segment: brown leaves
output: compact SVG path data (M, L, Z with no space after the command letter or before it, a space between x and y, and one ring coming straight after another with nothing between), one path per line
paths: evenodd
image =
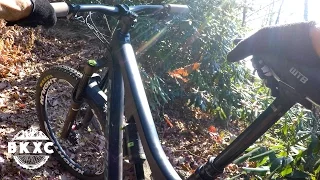
M194 71L199 70L200 66L200 63L196 62L196 63L191 64L181 68L176 69L167 73L173 78L181 79L182 81L187 82L188 80L188 78L186 78L190 73Z
M26 62L27 59L31 57L31 51L33 47L34 39L34 35L33 30L29 30L24 28L18 27L6 27L4 22L0 20L0 77L3 77L1 78L7 77L10 73L14 75L15 75L20 72L20 71L15 68L16 66L21 64L22 63Z

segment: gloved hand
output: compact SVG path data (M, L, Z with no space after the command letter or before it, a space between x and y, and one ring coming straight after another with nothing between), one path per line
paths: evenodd
M270 68L278 75L283 73L281 67L291 66L291 64L300 65L306 67L320 67L320 59L314 47L315 40L312 39L315 27L315 22L302 22L304 23L299 23L267 27L261 29L252 35L242 40L238 44L227 56L227 60L231 62L238 61L251 55L254 55L253 64L257 70L259 77L265 80L266 84L271 90L273 96L277 96L278 92L277 88L278 82L272 75ZM282 76L282 80L286 82L288 78L292 78L292 76ZM275 58L270 58L271 56Z
M257 55L261 56L266 55L273 55L278 56L297 63L302 63L305 65L310 65L319 64L320 60L318 56L313 47L312 41L310 36L310 32L311 28L315 28L315 22L302 22L304 23L299 23L283 25L279 26L274 26L263 28L258 31L252 35L240 41L238 45L228 54L227 59L228 61L233 62L238 61L248 56L253 55ZM279 63L278 61L273 63Z
M16 21L8 21L6 25L9 26L15 25L16 24L23 27L35 27L39 25L41 25L47 28L54 26L57 20L57 18L55 12L53 8L50 4L48 0L31 0L31 1L33 5L33 9L30 15L27 17L23 19Z

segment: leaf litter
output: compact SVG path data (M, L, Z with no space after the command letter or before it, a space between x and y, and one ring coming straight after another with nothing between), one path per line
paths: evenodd
M40 28L34 29L26 29L18 27L5 27L2 21L0 29L1 34L0 43L0 78L0 179L4 180L9 179L35 179L33 180L76 179L71 174L64 170L56 160L52 156L44 166L36 170L27 170L20 167L15 163L11 155L7 153L7 144L18 131L26 129L33 125L38 123L35 106L35 87L37 79L44 70L51 66L59 64L67 65L76 69L80 69L84 61L88 59L97 58L103 53L103 48L87 30L86 28L79 28L79 25L64 21L59 21L55 28L45 30ZM191 109L186 106L183 100L176 100L168 103L165 108L165 115L163 121L156 123L161 143L166 153L167 157L181 176L186 177L192 173L200 165L206 162L211 155L216 155L227 146L231 136L238 134L238 130L231 132L218 127L215 123L213 117L204 113L197 109ZM97 136L92 138L96 140L91 143L90 149L83 149L76 147L73 151L93 151L98 152L103 150L103 137ZM126 161L124 161L124 179L134 179L133 174L133 167ZM230 164L220 179L239 173L239 169L236 165ZM59 109L60 101L52 99L52 107L55 108L51 116L66 116ZM81 157L87 165L91 156ZM72 158L78 158L76 155L71 153ZM192 70L197 69L194 64ZM59 128L58 122L55 128Z

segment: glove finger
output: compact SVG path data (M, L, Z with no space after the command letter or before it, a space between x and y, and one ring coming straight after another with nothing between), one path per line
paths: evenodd
M256 55L262 52L267 52L269 49L270 41L274 40L273 36L275 34L271 33L272 29L268 28L263 28L258 31L252 35L247 38L246 38L239 42L239 43L232 51L231 50L227 56L227 61L232 62L238 61L247 57L251 55Z
M239 42L239 43L233 50L229 52L227 56L227 60L230 62L235 62L245 58L248 56L252 55L252 47L254 44L254 42L251 37L248 38L243 40Z
M57 17L56 17L54 8L51 6L48 0L33 0L34 2L34 10L30 18L36 20L34 23L38 22L38 25L42 25L45 27L51 27L55 25L57 20Z

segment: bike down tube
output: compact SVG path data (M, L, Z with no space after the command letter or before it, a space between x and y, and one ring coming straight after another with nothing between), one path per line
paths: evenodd
M112 49L112 54L114 63L119 63L121 67L121 71L123 76L124 81L125 93L125 110L127 118L133 117L136 123L137 127L147 158L149 164L152 172L153 178L161 180L168 180L181 179L172 166L166 156L161 146L149 106L142 81L139 71L134 52L132 46L130 42L130 35L128 32L129 28L128 25L123 25L127 27L122 27L122 30L117 30L113 38Z
M112 75L111 86L111 98L109 98L110 107L109 110L109 128L109 134L108 157L108 170L107 168L108 179L114 180L122 179L123 171L123 149L122 145L123 133L123 129L122 131L123 126L124 104L124 90L122 74L121 75L120 67L118 63L113 63L112 71L113 71Z
M215 158L210 158L208 162L197 170L193 175L188 178L188 180L211 180L215 178L222 173L224 168L231 163L247 149L251 145L259 138L274 124L296 103L287 97L275 99L271 105L242 133L224 150Z

